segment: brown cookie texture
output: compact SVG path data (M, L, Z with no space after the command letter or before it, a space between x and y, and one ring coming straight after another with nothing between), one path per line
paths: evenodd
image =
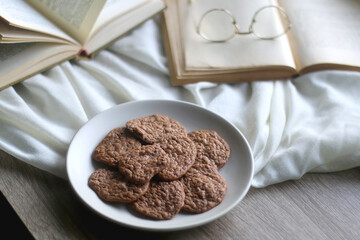
M176 181L164 182L151 181L150 186L147 192L141 197L133 203L135 210L151 218L159 220L167 220L173 218L180 211L184 204L185 195L182 183L178 180L174 180Z
M93 152L92 156L94 160L104 163L109 166L114 167L118 167L119 158L122 153L136 149L141 147L141 142L134 137L125 127L120 127L112 130L107 134L97 146Z
M154 114L130 120L123 126L111 130L101 141L92 152L92 159L107 165L93 172L88 179L88 185L97 195L101 199L108 202L130 203L135 209L145 217L156 220L164 220L171 219L182 210L189 213L203 213L219 205L223 200L227 191L227 183L218 170L226 164L230 157L231 150L229 144L214 130L197 130L187 133L185 127L175 120L165 115L159 114Z
M205 155L201 154L197 154L196 158L195 159L194 163L192 167L195 168L202 168L204 164L208 166L216 169L217 171L217 166L214 161L210 159Z
M128 183L123 177L116 169L104 168L100 168L93 172L89 178L88 183L89 185L96 193L102 200L112 202L118 202L127 203L132 202L136 200L144 194L148 189L150 183L141 184L143 185Z
M188 137L195 142L197 149L197 158L202 159L204 156L209 159L215 163L218 169L222 168L226 163L229 159L231 150L228 144L216 131L210 130L196 130L188 133Z
M146 143L151 144L159 142L173 135L186 135L186 131L185 127L175 120L167 116L159 114L152 114L154 115L146 116L130 120L126 124L126 128L128 129L140 139Z
M118 166L119 172L130 182L139 184L143 184L150 181L152 177L158 173L165 167L169 160L168 156L161 147L157 143L152 145L144 145L138 149L134 149L133 151L122 154Z
M205 175L211 175L216 174L214 175L220 174L217 168L217 167L212 161L208 160L209 161L195 162L191 169L196 169L191 171L190 171L188 175L193 176L191 175L198 172Z
M174 135L171 137L166 139L159 143L161 148L166 152L169 157L169 161L164 169L159 172L157 176L161 179L166 181L175 180L181 178L193 164L195 162L196 152L196 147L194 143L191 139L186 136L180 135Z
M204 164L200 164L196 166L189 169L187 173L181 178L184 188L185 196L184 205L182 209L187 212L194 213L200 213L205 212L215 207L220 204L223 200L227 191L227 185L225 180L218 172L216 167L210 165Z

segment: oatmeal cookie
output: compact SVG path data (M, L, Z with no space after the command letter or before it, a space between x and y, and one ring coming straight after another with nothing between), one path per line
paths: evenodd
M155 144L151 145L143 145L140 149L135 149L131 152L127 152L121 155L118 166L119 172L130 182L139 184L143 184L150 181L152 177L161 171L167 164L169 160L169 157L159 145L160 144Z
M174 180L178 179L184 175L187 171L193 164L195 160L196 154L196 147L194 143L191 139L186 136L180 135L174 135L166 139L159 143L161 148L166 152L169 157L169 161L165 168L159 172L157 176L161 179L167 181Z
M227 191L227 185L225 180L218 172L216 167L206 164L200 164L196 166L189 169L187 173L181 178L184 188L185 194L185 198L184 205L182 209L187 212L196 213L200 213L205 212L211 209L220 204L223 200Z
M165 220L173 218L181 209L183 207L185 195L182 183L178 180L167 182L156 182L154 181L150 182L150 186L148 191L141 197L133 203L135 210L151 218L159 220Z
M104 163L109 166L114 167L118 167L119 157L122 153L136 149L141 147L140 141L135 138L125 127L119 127L111 130L97 146L93 152L92 157L96 161Z
M220 136L216 131L210 130L196 130L188 133L188 137L195 142L197 149L197 158L202 160L203 156L213 161L216 165L218 169L222 168L226 163L229 159L231 150L227 142L222 138Z
M88 182L89 186L93 189L102 200L112 202L120 202L127 203L135 201L147 191L149 186L148 182L142 185L136 184L128 183L123 177L116 169L104 168L100 168L93 172L89 178Z
M151 144L159 142L173 135L186 135L186 131L185 127L180 124L179 122L167 116L159 114L155 114L148 116L142 117L131 120L126 123L126 127L140 139L146 143Z

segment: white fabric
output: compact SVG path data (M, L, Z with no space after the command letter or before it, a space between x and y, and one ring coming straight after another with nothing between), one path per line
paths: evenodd
M96 114L117 104L140 99L176 99L196 103L220 114L232 122L244 133L252 148L255 159L255 175L252 183L253 187L262 187L291 179L297 179L307 172L331 172L360 166L360 73L353 72L327 71L308 74L293 80L279 81L266 81L232 84L216 84L204 82L180 87L170 86L166 59L163 49L159 24L156 19L147 22L99 54L92 61L69 61L7 89L0 91L0 148L19 159L32 165L66 179L65 164L66 152L72 138L79 128Z

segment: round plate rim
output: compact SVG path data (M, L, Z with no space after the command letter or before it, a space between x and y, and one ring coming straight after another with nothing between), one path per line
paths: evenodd
M170 100L156 99L154 100L139 100L122 103L109 108L97 114L93 117L80 128L73 137L70 143L66 156L66 172L71 186L74 191L79 199L90 209L99 215L110 221L126 227L142 230L151 231L169 231L182 230L191 228L206 224L219 218L230 211L232 209L243 199L249 190L251 186L251 181L253 177L254 173L254 160L252 152L249 144L247 140L243 134L236 126L226 119L218 114L199 105L190 102L175 100ZM91 206L78 191L75 186L74 182L71 176L71 166L69 163L69 159L74 147L74 143L77 139L80 134L86 129L88 125L95 121L103 115L120 108L124 108L126 106L133 105L150 104L179 104L185 106L192 107L199 110L207 112L221 119L234 129L241 136L248 151L250 157L249 162L250 167L249 171L250 171L249 177L245 188L240 196L231 204L227 207L225 211L203 220L193 223L189 223L179 226L165 227L161 227L161 222L158 227L141 226L139 225L129 224L123 221L119 221L103 214L103 213Z

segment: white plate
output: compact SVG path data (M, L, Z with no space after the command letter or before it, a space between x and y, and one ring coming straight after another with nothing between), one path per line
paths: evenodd
M220 217L229 211L238 204L245 195L250 187L251 180L253 176L253 157L248 143L240 131L232 124L220 116L206 109L194 104L179 101L157 100L147 100L145 101L136 101L118 105L99 114L87 122L77 133L74 137L69 147L67 155L67 171L70 182L73 188L83 202L98 214L116 223L133 228L146 230L161 231L179 230L197 226L210 222ZM220 170L220 174L226 179L228 186L228 190L222 203L207 212L199 214L191 214L179 213L173 219L167 220L153 220L145 218L134 212L128 204L113 204L102 201L88 185L88 179L92 172L101 166L91 159L92 152L97 145L111 129L121 126L125 126L126 121L139 117L155 114L156 113L166 115L178 121L185 126L188 132L193 130L206 129L217 131L228 143L231 149L231 155L229 160L225 166Z

